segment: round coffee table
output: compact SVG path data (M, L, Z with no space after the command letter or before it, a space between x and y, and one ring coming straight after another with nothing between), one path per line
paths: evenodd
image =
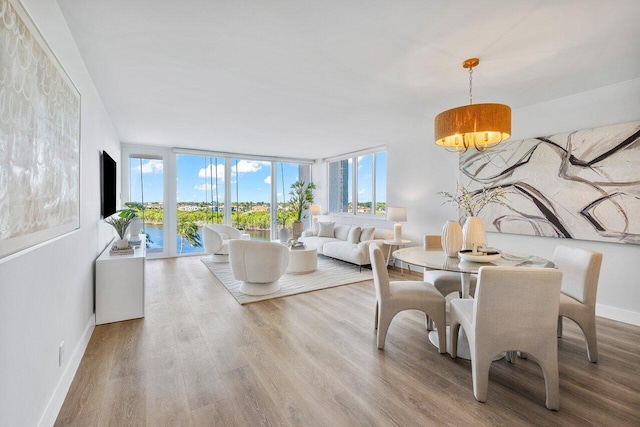
M317 250L314 248L306 248L302 249L290 249L290 255L288 267L285 273L300 274L311 273L317 269Z

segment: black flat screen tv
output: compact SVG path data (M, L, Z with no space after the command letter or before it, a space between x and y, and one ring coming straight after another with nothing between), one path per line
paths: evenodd
M117 163L108 155L106 151L102 151L100 166L101 174L101 212L102 218L108 217L116 212L116 193L117 189L116 180Z

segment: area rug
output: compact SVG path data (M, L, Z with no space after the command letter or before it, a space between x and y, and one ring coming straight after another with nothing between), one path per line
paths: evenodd
M241 283L233 277L229 263L213 263L206 257L200 259L205 265L220 281L240 304L245 304L328 288L345 285L373 279L371 270L363 268L361 273L358 266L318 255L318 267L315 272L304 274L285 274L280 278L281 290L270 294L254 296L244 294L239 291Z

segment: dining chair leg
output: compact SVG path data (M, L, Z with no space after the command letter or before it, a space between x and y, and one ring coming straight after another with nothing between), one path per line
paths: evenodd
M379 304L377 300L376 303L375 310L374 329L378 329L379 311Z
M474 396L479 402L486 402L488 389L489 371L493 358L494 357L478 354L472 355L472 377Z
M562 338L563 332L563 317L558 315L557 337L560 338Z
M446 313L443 309L442 312L438 313L434 316L430 317L430 322L437 331L438 337L438 347L439 353L443 354L447 351L446 328Z
M384 349L385 342L388 329L392 320L396 313L390 313L382 308L381 306L379 312L379 317L377 333L377 349Z
M449 351L452 358L457 358L458 337L460 328L460 324L456 320L452 318L450 321L449 345Z
M425 313L425 322L426 330L428 331L432 331L435 329L434 326L433 321L429 315Z
M596 363L598 359L598 354L596 333L595 316L583 324L580 325L582 329L585 336L588 360L593 363Z
M559 402L559 373L557 355L557 349L542 357L536 358L542 369L545 381L546 397L545 405L550 410L558 410L560 405Z

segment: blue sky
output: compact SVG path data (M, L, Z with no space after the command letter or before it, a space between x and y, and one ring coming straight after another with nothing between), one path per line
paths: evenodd
M217 158L217 170L216 166L216 158L188 155L177 155L177 202L197 202L215 200L215 191L217 186L219 202L224 202L224 184L225 170L223 158ZM231 165L232 201L236 200L236 176L239 181L238 194L240 202L270 202L271 188L271 162L232 159ZM140 180L142 175L144 185L144 202L161 202L163 197L163 176L164 170L162 160L131 158L130 163L130 192L132 200L142 200ZM359 157L358 167L359 201L371 201L372 187L371 156ZM285 196L288 200L290 185L298 178L298 164L278 163L278 201L282 201L282 185L281 176L284 172ZM378 174L386 178L386 152L378 155ZM377 180L377 195L386 194L386 180ZM385 201L385 199L378 197L378 201Z

